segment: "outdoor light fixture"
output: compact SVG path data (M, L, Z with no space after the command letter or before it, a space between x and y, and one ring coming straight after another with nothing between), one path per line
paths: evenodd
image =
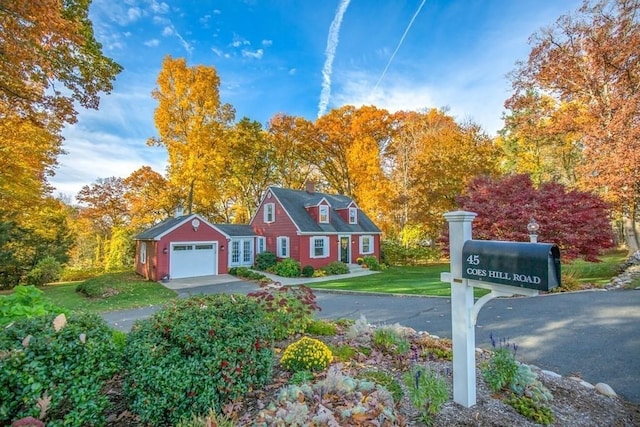
M534 220L533 216L527 226L527 229L529 233L530 241L532 243L537 243L537 239L539 228L540 230L540 225Z
M225 247L224 245L221 245L220 250L223 251L224 251Z
M168 249L166 246L163 250L163 254L167 254L168 253Z

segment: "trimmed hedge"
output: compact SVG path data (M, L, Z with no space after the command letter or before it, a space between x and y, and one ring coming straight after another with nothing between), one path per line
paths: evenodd
M212 409L219 413L223 405L266 383L271 379L273 359L273 330L258 303L242 295L218 294L174 301L148 319L137 321L128 337L125 353L125 366L127 374L125 393L132 409L144 423L154 425L175 425L183 418L205 413Z

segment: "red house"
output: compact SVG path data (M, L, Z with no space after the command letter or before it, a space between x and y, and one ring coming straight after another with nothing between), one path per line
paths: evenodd
M322 267L334 261L340 261L348 264L356 262L357 258L367 256L374 256L379 259L381 230L359 209L354 201L350 197L314 192L312 186L308 186L306 191L269 187L266 192L250 224L258 237L259 247L274 252L279 259L292 258L300 262L301 266L310 265L316 268Z
M335 261L354 264L358 257L371 256L380 257L380 230L357 206L349 197L315 192L310 187L305 191L268 187L256 213L248 225L230 224L211 224L198 214L184 215L178 210L176 215L135 236L136 244L135 271L139 274L154 281L211 275L225 274L231 266L253 266L255 254L267 251L275 252L279 259L292 258L300 262L301 266L310 265L317 269Z

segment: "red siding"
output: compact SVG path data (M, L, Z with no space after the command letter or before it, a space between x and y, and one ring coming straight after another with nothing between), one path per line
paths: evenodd
M226 274L228 271L228 243L226 237L222 234L202 221L197 231L194 230L191 224L191 220L188 221L169 233L165 235L158 241L147 241L147 264L140 264L139 259L140 247L142 242L138 241L136 247L136 255L135 264L137 273L153 281L159 281L166 275L170 275L170 270L171 243L184 242L218 242L218 274ZM163 253L166 247L168 253Z
M265 197L253 219L250 224L257 235L266 237L266 250L277 253L277 237L286 236L290 237L290 257L295 258L300 250L300 239L297 233L297 228L275 197L272 196L271 198ZM275 221L271 223L264 223L264 205L268 203L275 203Z

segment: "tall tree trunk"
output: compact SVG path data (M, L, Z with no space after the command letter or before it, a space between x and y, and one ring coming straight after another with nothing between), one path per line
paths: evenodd
M194 189L195 179L192 179L190 185L189 193L187 203L187 209L188 215L192 215L192 209L194 194Z
M636 253L640 248L640 234L638 220L638 208L637 204L633 203L629 210L629 215L623 215L623 224L625 239L629 251L629 255Z

